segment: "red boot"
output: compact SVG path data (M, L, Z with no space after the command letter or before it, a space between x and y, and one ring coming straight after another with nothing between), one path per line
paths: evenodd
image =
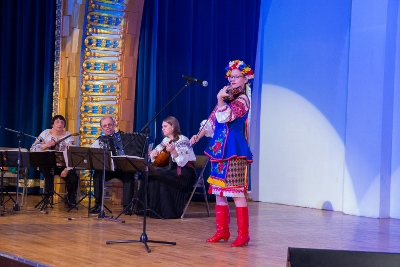
M250 240L249 231L249 222L248 207L236 207L236 211L238 230L238 236L235 241L230 245L234 247L246 246Z
M216 234L212 237L211 238L206 240L208 242L217 242L222 239L226 242L227 242L230 237L229 227L230 221L229 205L216 205Z

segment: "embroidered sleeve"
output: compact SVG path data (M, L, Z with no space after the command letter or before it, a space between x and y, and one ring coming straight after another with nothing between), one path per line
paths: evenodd
M36 140L32 145L30 149L31 152L37 152L42 151L42 146L41 148L42 143L46 142L51 140L51 136L49 130L45 130L40 134Z
M191 153L189 153L192 148L191 148L189 139L186 137L182 135L181 135L178 141L174 142L175 150L177 151L178 155L177 157L174 157L171 152L171 154L172 160L177 163L177 165L181 167L185 166L188 161L191 160L190 157Z
M244 94L242 94L230 103L218 108L215 114L216 118L219 123L223 123L230 122L245 115L250 108L250 102L248 97Z

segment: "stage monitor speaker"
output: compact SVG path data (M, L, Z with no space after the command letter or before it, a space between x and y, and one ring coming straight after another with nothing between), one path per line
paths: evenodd
M391 253L375 252L355 251L335 250L321 249L297 248L289 247L288 250L286 267L360 267L387 267L400 266L400 253Z

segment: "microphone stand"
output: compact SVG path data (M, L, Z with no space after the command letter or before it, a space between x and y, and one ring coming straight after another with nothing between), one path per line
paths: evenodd
M158 243L176 245L176 242L149 240L146 231L146 225L147 209L148 211L147 204L147 193L148 171L148 153L145 153L145 159L144 157L145 162L144 183L144 203L143 226L143 231L141 235L139 240L128 240L110 241L106 241L106 244L123 243L130 243L139 242L143 243L148 253L152 252L151 251L147 243L149 242L154 243ZM174 99L185 89L189 86L192 81L188 80L186 84L178 92L157 114L140 130L140 133L146 130L146 138L145 147L149 146L148 145L149 133L149 129L148 127L156 118ZM126 146L130 143L129 142Z
M18 141L18 147L17 166L17 174L16 193L16 200L14 204L13 210L16 211L20 211L20 207L18 203L19 185L20 175L21 157L21 139L22 135L29 136L35 139L37 139L36 137L28 134L13 130L12 129L4 128L6 130L17 133Z
M166 103L164 107L157 113L156 112L155 116L138 132L141 133L146 129L148 128L148 127L158 116L177 96L193 82L192 80L188 80L186 84L180 90L168 103ZM130 140L124 147L125 149L134 139Z

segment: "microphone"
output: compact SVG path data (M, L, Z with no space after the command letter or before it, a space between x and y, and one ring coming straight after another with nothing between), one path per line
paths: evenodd
M208 82L207 81L199 80L195 78L189 76L183 75L182 74L182 78L186 79L189 82L195 82L205 87L209 86L208 85Z

